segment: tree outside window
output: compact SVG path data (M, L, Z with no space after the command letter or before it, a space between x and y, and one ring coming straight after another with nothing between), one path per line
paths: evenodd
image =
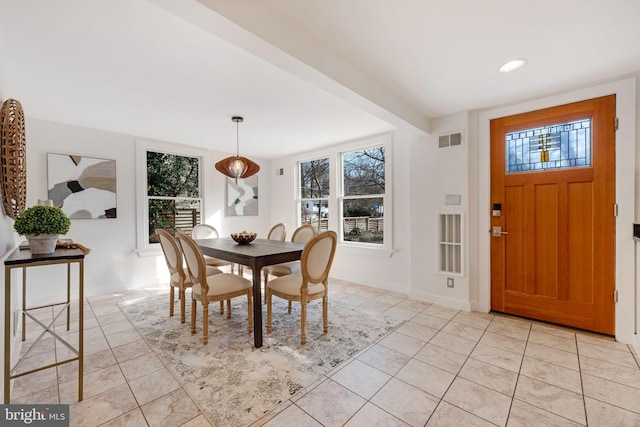
M356 151L343 153L342 158L342 200L343 240L345 241L375 244L384 244L385 165L385 145Z
M299 194L300 201L299 206L300 224L312 224L317 232L328 230L329 208L330 174L329 169L330 163L328 158L318 159L299 163L300 189Z
M155 230L160 228L172 232L179 231L189 234L194 226L200 222L202 200L200 196L200 159L196 157L183 156L161 152L147 151L147 187L148 229L149 243L159 243Z

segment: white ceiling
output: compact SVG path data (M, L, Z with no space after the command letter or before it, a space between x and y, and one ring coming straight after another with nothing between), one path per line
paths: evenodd
M70 0L0 0L0 60L2 96L20 100L28 116L230 152L235 150L235 127L230 116L243 115L246 121L240 125L240 154L269 159L386 131L402 125L429 131L429 118L530 99L637 73L640 69L640 1L530 0L313 0ZM505 61L522 57L529 59L526 68L502 75L497 70Z

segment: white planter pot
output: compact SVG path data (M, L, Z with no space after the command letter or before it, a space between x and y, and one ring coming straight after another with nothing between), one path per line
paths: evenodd
M29 247L32 253L37 255L40 254L47 254L55 252L56 245L58 238L59 234L40 234L42 235L30 236L26 236L29 243Z

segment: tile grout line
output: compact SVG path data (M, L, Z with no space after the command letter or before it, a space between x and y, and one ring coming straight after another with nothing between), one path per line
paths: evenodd
M575 333L576 348L578 363L579 375L580 379L580 383L583 406L584 416L585 422L588 427L589 423L589 419L587 409L586 397L584 388L584 384L582 368L581 359L581 355L578 344L578 337Z
M509 410L507 415L506 424L508 424L509 420L512 416L513 404L516 399L516 394L522 373L522 368L524 361L531 334L532 328L532 324L530 324L528 329L527 337L523 351L522 356L517 374L516 381L513 391L513 396L511 397L511 401L509 406Z

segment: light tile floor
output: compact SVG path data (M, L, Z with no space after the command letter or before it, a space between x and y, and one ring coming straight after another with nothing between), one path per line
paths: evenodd
M346 300L369 312L390 314L406 321L402 325L256 421L252 426L517 426L640 426L640 359L630 347L608 338L507 316L464 312L411 300L400 294L336 280L331 283L331 298ZM85 307L85 354L84 401L77 402L77 362L51 368L14 380L11 403L70 403L71 426L211 426L207 419L117 307L117 303L156 294L169 294L163 287L128 291L121 294L88 298ZM23 368L41 366L70 356L69 350L47 336L30 354ZM67 333L64 314L55 321L55 330L72 342L78 342L77 323ZM33 321L27 321L27 343L40 333ZM53 319L53 308L35 310L40 319ZM76 318L78 305L73 304L72 319Z

